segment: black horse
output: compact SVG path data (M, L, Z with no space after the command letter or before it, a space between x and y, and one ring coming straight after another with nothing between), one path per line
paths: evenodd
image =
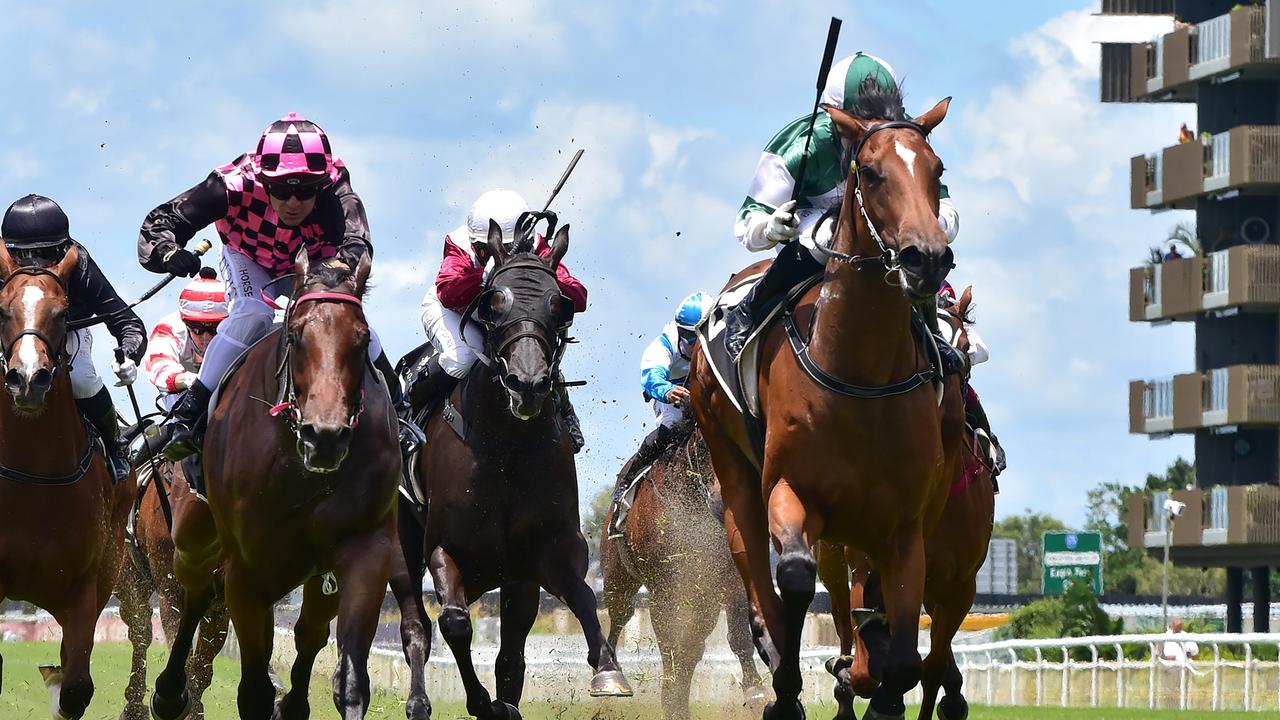
M568 249L568 225L555 232L555 216L548 213L521 218L521 237L510 251L504 249L500 226L491 222L487 246L496 263L484 288L463 318L464 337L473 317L486 331L482 361L441 407L432 411L424 425L426 441L413 474L426 507L403 500L398 524L408 577L398 572L391 585L411 626L401 630L412 675L410 702L414 708L428 708L423 683L427 639L417 634L424 614L420 592L425 564L430 568L441 607L439 628L457 661L466 692L468 712L487 720L517 719L525 672L524 645L539 608L540 586L564 602L579 620L588 644L587 661L595 672L589 691L592 696L626 696L632 693L598 621L596 596L585 580L589 553L579 526L579 506L573 446L557 420L555 384L574 312L571 301L561 293L554 273ZM478 678L470 657L472 627L467 607L494 588L501 591L501 649L496 659L497 697L495 702ZM534 224L545 217L554 240L546 257L534 252Z

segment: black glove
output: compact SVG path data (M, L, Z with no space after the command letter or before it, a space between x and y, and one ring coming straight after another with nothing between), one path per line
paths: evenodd
M335 259L345 264L354 272L363 258L368 254L368 246L362 243L349 243L340 247L336 254Z
M193 277L197 275L201 267L201 261L196 255L187 249L175 246L163 255L163 265L166 272L178 277Z

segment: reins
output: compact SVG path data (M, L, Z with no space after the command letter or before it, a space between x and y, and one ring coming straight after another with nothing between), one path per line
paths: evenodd
M317 291L304 294L289 303L286 311L284 325L282 329L282 345L281 358L275 375L279 389L276 403L269 408L268 413L271 417L283 416L297 440L301 442L301 429L302 413L297 401L296 388L293 378L292 360L293 356L293 344L289 331L290 323L295 307L307 302L331 302L351 304L362 309L363 305L361 298L349 293L326 291ZM347 425L354 430L359 424L359 420L364 411L364 392L362 388L357 406L348 420Z

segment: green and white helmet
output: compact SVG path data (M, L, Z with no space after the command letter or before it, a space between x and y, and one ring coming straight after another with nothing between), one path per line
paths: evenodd
M898 82L892 67L884 60L869 54L858 52L835 63L828 74L821 102L849 112L857 99L858 91L865 79L872 76L886 90L896 87Z

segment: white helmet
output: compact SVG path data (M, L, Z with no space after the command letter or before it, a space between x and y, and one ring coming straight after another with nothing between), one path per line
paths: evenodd
M517 221L522 214L530 210L526 201L517 192L501 189L494 189L481 195L472 206L467 218L468 233L472 242L482 243L487 241L490 220L496 221L502 230L504 246L516 240L515 232Z

